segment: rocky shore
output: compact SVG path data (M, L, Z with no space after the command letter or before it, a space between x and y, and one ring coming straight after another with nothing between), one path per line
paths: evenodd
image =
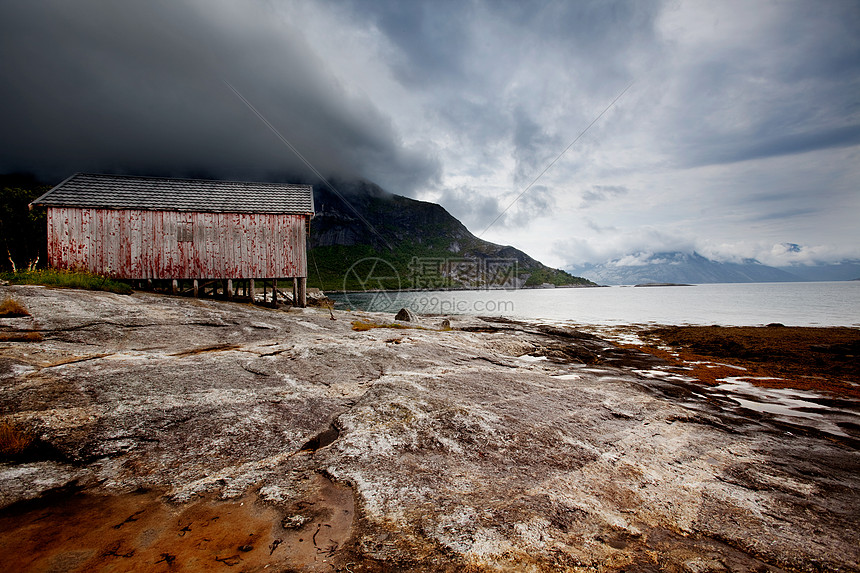
M840 370L829 387L766 387L762 372L656 333L650 340L644 331L600 335L568 327L472 317L395 322L392 315L307 309L272 310L243 304L143 294L126 295L5 285L0 296L18 301L30 315L0 319L0 559L12 571L687 571L855 571L860 569L860 408L851 377ZM697 374L707 369L728 369L708 383Z

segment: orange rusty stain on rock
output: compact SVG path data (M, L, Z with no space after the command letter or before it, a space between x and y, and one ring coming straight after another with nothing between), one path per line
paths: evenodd
M351 490L317 474L308 499L290 508L305 507L306 518L299 527L291 527L284 515L284 510L262 502L252 495L229 501L207 498L187 504L171 504L155 492L140 492L111 496L58 493L34 500L21 502L0 510L0 558L9 571L60 570L70 572L101 571L129 571L144 572L228 570L237 565L241 571L258 571L270 566L276 571L296 568L309 571L330 570L351 534L355 507Z
M717 385L724 379L730 377L748 381L755 385L768 388L789 388L830 393L860 399L860 369L855 353L860 344L860 329L838 327L824 328L780 327L744 327L684 326L655 328L644 333L644 337L649 343L638 345L623 345L663 358L673 367L676 373L689 376L709 385Z

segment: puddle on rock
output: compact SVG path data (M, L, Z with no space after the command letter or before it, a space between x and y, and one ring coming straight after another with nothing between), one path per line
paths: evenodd
M332 424L329 428L323 431L312 438L301 447L300 451L314 452L319 449L329 445L335 441L339 437L340 433L339 429Z
M860 405L852 401L845 401L854 408L843 408L832 406L822 408L821 400L828 400L825 396L812 392L792 389L766 388L754 385L749 377L727 377L717 381L722 383L710 390L719 393L746 409L766 414L793 424L811 427L824 432L843 437L855 438L844 431L841 427L850 427L860 422Z
M66 572L117 571L153 572L176 571L262 570L268 567L274 570L330 571L339 551L351 534L354 511L353 495L350 488L332 482L323 476L315 475L302 499L289 508L288 516L300 510L304 516L298 527L285 527L285 511L261 502L253 495L230 501L209 498L178 506L164 501L160 492L142 492L113 496L59 493L15 504L0 510L0 560L9 571L62 571Z

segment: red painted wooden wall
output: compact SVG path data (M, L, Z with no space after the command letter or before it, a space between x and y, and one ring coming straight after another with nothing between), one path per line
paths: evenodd
M290 214L182 212L49 207L48 212L48 253L50 265L56 268L71 269L77 268L121 278L136 279L207 279L278 278L307 277L306 246L307 215Z

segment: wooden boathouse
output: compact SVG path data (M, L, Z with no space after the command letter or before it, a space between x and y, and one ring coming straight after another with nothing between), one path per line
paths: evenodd
M239 281L253 301L256 287L272 287L272 303L277 301L277 280L293 279L293 304L306 305L307 258L306 243L314 210L312 188L306 185L126 176L77 173L33 201L31 206L47 206L47 249L50 266L60 269L80 269L117 278L145 281L169 281L175 293L181 284L191 282L195 297L209 285L221 286L228 297L234 296L234 281Z

